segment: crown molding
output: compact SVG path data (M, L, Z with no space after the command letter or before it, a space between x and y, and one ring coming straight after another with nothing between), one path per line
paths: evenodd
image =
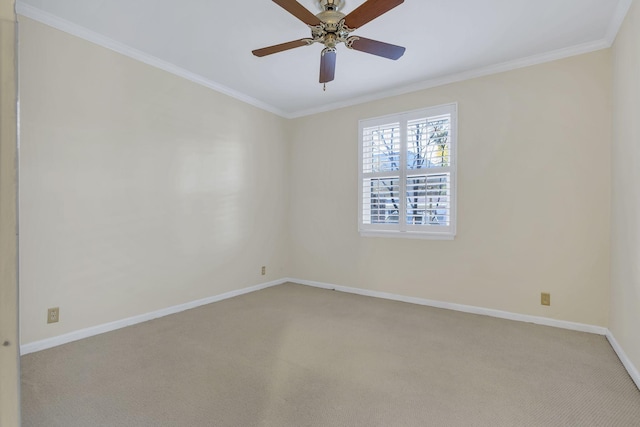
M286 112L247 95L210 80L202 76L160 59L83 27L37 8L19 1L16 5L16 10L18 14L103 47L162 70L186 79L192 82L226 95L248 104L283 117L287 116Z
M612 19L608 28L605 38L609 45L609 47L613 45L617 36L617 35L620 30L628 12L634 0L620 0L617 6Z
M422 81L390 90L325 105L315 108L290 112L281 109L215 82L197 74L145 53L37 8L24 3L19 0L16 4L16 12L21 15L124 55L181 77L198 84L287 119L294 119L370 102L458 82L514 70L583 54L611 47L634 0L620 0L606 34L603 39L514 60Z
M351 99L346 101L329 104L316 108L298 111L290 114L289 118L297 118L330 111L418 91L458 82L514 70L596 51L609 48L612 46L634 0L620 0L617 6L604 38L596 41L580 44L537 55L527 57L489 66L427 80L387 91L379 92L373 95L369 95Z
M509 71L558 60L607 48L611 46L606 40L600 40L566 48L502 63L427 80L413 84L374 94L351 99L346 101L329 104L317 108L299 111L291 114L292 118L302 117L374 101L449 84Z

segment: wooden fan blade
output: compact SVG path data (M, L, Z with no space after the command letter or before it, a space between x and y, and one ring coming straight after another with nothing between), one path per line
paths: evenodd
M356 29L403 3L405 0L369 0L348 14L344 19L345 25L351 29Z
M390 44L374 40L361 37L354 37L354 41L346 45L352 49L386 58L396 60L400 58L404 53L406 49L404 47Z
M336 59L336 50L323 50L321 58L320 70L320 74L319 83L325 83L334 80L335 75Z
M288 42L259 49L253 50L252 53L256 56L261 57L284 51L295 48L309 45L309 39L301 39L297 40Z
M321 24L322 21L314 15L307 9L295 0L272 0L277 4L306 24L314 26Z

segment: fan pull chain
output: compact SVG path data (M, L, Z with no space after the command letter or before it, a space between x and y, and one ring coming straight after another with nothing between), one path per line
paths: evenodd
M323 86L323 91L327 92L326 91L326 83L324 83Z

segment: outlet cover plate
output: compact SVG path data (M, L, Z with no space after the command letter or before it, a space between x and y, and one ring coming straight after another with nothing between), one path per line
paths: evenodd
M541 293L541 305L548 306L550 306L550 293Z
M55 323L59 321L59 310L58 306L53 308L49 308L48 311L47 322L48 324L53 323Z

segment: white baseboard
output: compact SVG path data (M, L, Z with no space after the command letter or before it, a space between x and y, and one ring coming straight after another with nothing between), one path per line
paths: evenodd
M509 312L473 306L431 300L357 288L349 287L314 281L292 278L283 278L277 280L174 306L148 313L76 331L47 339L25 344L20 346L21 355L32 353L140 323L194 308L289 282L308 286L385 299L487 316L554 327L606 336L609 342L635 383L640 390L640 373L628 357L611 332L606 328L597 326Z
M635 383L639 390L640 388L640 373L628 357L613 335L611 331L607 330L606 337L622 363Z
M71 342L108 332L129 326L187 310L263 289L281 284L286 281L282 279L261 284L190 302L174 306L108 323L87 328L50 338L25 344L20 346L20 353L23 355L43 350Z
M400 295L363 289L330 284L321 282L292 278L288 278L284 281L315 287L326 289L331 289L343 292L385 299L404 302L433 307L499 318L554 327L571 330L596 334L601 335L606 335L608 330L604 327L559 320L536 316L515 313L473 306L438 301Z

